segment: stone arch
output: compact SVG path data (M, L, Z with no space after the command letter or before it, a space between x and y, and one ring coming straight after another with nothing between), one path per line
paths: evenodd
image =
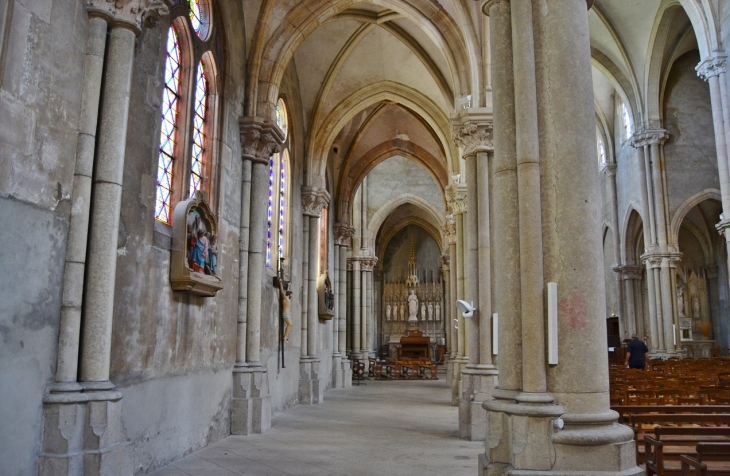
M719 190L715 189L705 189L690 197L678 207L673 216L670 225L670 243L677 243L679 231L686 216L692 208L707 200L713 200L721 203L721 195Z
M623 259L623 263L630 265L640 265L640 262L637 262L637 257L641 255L643 250L639 250L638 254L636 248L641 237L643 236L644 220L636 205L632 204L628 207L623 223L623 236L621 240L621 252Z
M448 173L442 162L417 144L396 138L380 144L371 149L355 163L349 164L343 170L339 181L340 185L336 202L338 206L339 218L340 222L349 222L350 205L353 201L357 189L364 178L374 168L379 164L397 155L405 157L421 165L434 179L443 194L448 182Z
M441 232L431 223L419 217L409 217L399 221L388 229L380 238L379 242L376 242L375 247L376 254L379 263L383 263L385 251L389 242L402 229L410 225L415 225L420 227L432 236L443 254L444 246Z
M255 34L253 49L253 63L250 70L249 87L247 95L247 114L271 118L280 82L286 66L305 39L321 25L352 6L352 0L313 0L306 2L301 2L288 12L276 29L264 42L267 28L261 28ZM421 27L437 47L446 60L455 85L455 89L459 95L467 94L470 90L471 78L478 75L478 66L470 62L465 39L458 33L462 29L438 3L422 0L407 3L402 0L380 0L379 4L389 8ZM273 2L265 2L259 15L259 25L266 25L271 21L273 10Z
M433 221L433 224L437 225L440 230L445 221L440 212L431 204L422 198L416 195L408 193L404 193L392 199L384 204L373 216L368 225L367 236L368 234L368 242L375 244L378 232L385 221L396 209L405 204L411 204L424 210ZM443 237L437 240L437 243L444 243Z
M634 130L637 130L642 123L643 112L641 106L642 103L640 95L633 83L612 60L596 48L591 48L592 64L597 69L610 81L626 105L633 120Z
M312 172L307 175L308 186L322 186L319 182L324 175L327 163L328 152L338 133L355 115L371 106L380 102L388 101L399 104L409 110L424 122L440 143L447 161L447 170L453 170L454 162L453 157L459 156L450 138L451 132L451 123L449 119L433 101L419 92L401 84L388 81L383 81L363 88L349 96L330 112L321 125L315 129L308 143L306 161L307 170Z

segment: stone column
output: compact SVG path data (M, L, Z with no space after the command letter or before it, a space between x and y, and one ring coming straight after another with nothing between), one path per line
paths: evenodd
M447 372L446 379L450 387L452 399L452 405L458 405L459 391L460 369L457 361L458 355L458 312L455 305L457 298L457 270L458 266L456 252L456 224L453 215L448 215L444 228L450 271L448 277L447 293L445 307L448 311L449 318L446 324L448 330L447 335L450 340L447 341L449 356L446 366Z
M308 339L308 292L309 288L307 283L309 274L309 220L307 216L302 216L303 227L302 240L302 297L300 326L301 330L300 358L306 358L308 354L308 347L307 343Z
M730 106L728 99L726 80L727 54L714 52L712 56L702 61L696 68L698 75L709 83L712 107L713 122L718 166L723 218L716 226L719 233L725 238L728 269L730 269L730 142ZM730 272L727 278L730 279Z
M347 282L346 307L347 305L346 314L347 322L346 326L347 352L348 359L351 359L353 344L353 330L354 326L353 321L353 302L352 298L353 292L353 279L352 262L346 257L347 269Z
M252 169L252 161L243 159L242 164L241 201L239 247L239 286L237 332L236 366L245 366L246 356L247 320L248 302L248 265L250 234L250 215L251 193ZM250 137L244 140L252 141L257 139Z
M302 187L302 195L303 219L309 222L308 228L307 251L308 258L307 295L307 343L308 355L300 359L300 370L299 399L300 403L317 404L322 402L326 383L321 374L321 361L318 355L317 334L319 320L317 286L319 253L318 245L319 229L319 221L322 209L329 204L330 196L326 190L312 187Z
M284 139L284 133L271 121L255 117L242 117L239 122L241 133L242 158L251 164L250 219L248 249L246 316L247 321L245 326L239 326L239 330L246 329L245 339L239 334L239 353L245 348L245 362L238 361L233 371L233 393L231 415L231 433L238 435L244 435L267 432L271 425L271 410L267 368L260 362L260 345L262 290L262 276L265 271L266 229L269 181L269 161L272 154L277 153Z
M619 322L621 323L620 330L623 334L623 338L629 338L633 333L633 324L630 323L627 315L624 292L622 284L622 273L620 269L621 257L621 245L620 247L621 234L619 230L617 189L616 182L616 173L617 165L614 163L607 163L603 170L604 174L608 182L610 215L613 244L613 250L615 262L612 267L616 284L619 318Z
M352 345L351 354L353 359L361 359L361 312L362 308L361 303L361 277L360 262L358 257L354 257L349 260L353 279L351 303L352 301L352 323L351 330Z
M605 285L602 271L601 202L596 171L595 118L590 46L585 40L589 36L586 6L581 0L550 3L550 8L538 10L534 14L537 82L543 200L542 205L544 244L544 281L558 283L558 348L559 364L548 368L548 390L565 412L561 417L565 424L542 449L547 459L541 459L541 468L562 474L571 471L578 473L589 471L599 474L641 474L642 470L636 466L633 431L616 423L618 415L609 408L608 367L605 348L605 319L594 319L605 312Z
M347 276L347 252L350 245L351 239L354 234L355 229L343 223L339 223L334 226L335 243L339 250L339 278L338 293L339 297L337 311L337 319L339 319L338 334L338 346L340 354L345 357L347 348L347 291L348 287ZM345 358L341 358L340 366L341 378L340 386L347 389L351 384L351 370L349 360Z
M339 342L339 329L340 293L341 285L345 283L340 283L340 252L341 248L336 241L333 247L334 251L334 272L331 281L333 285L334 299L334 311L335 315L332 321L332 369L331 373L332 383L332 388L342 388L342 368L341 364L342 356L340 352Z
M148 5L135 0L123 6L98 0L91 0L86 4L89 18L85 67L73 194L74 210L70 223L64 283L56 381L43 405L43 433L38 468L39 475L84 474L90 476L105 474L131 476L134 472L131 446L126 440L126 432L122 423L122 395L110 380L111 340L116 279L117 241L119 226L132 71L134 66L135 39L145 22L169 14L165 4ZM83 324L80 319L82 306L84 310ZM107 24L112 26L107 37Z
M84 275L86 264L87 241L90 213L94 154L107 33L107 19L92 14L89 19L82 95L73 190L72 194L73 212L70 218L64 274L57 365L54 383L51 388L51 393L80 392L82 387L77 383L78 369L79 343L81 327L81 308L83 301Z
M495 400L487 401L489 437L485 456L479 463L482 475L525 474L641 474L642 470L635 465L632 431L615 423L618 414L609 410L607 367L605 352L605 308L600 225L601 207L596 170L595 126L590 51L586 5L583 1L540 2L513 0L486 2L483 9L493 17L493 94L495 105L495 222L510 225L509 210L498 207L506 197L515 197L505 179L512 168L509 120L502 126L501 119L510 108L502 108L510 100L508 78L495 72L505 67L497 62L508 38L495 38L498 31L506 36L506 7L510 12L513 67L516 158L521 327L521 392L494 391ZM545 283L558 282L558 365L547 366L545 335ZM500 287L512 292L517 285L508 281L495 287L496 311L505 312ZM495 265L495 283L508 278L516 257L506 256L507 270ZM503 247L508 230L495 237L495 259L511 248ZM564 429L556 430L554 423L560 417L565 423ZM504 366L515 366L510 360Z
M442 322L444 326L444 342L448 351L451 345L451 320L450 289L450 258L448 254L444 254L441 258L442 262L441 270L442 280L444 284L444 301L442 304ZM445 355L446 364L448 369L449 356L447 351ZM445 247L448 247L448 239L446 245Z
M624 309L626 314L627 330L630 335L637 334L642 341L647 335L648 330L645 326L643 315L638 308L642 302L636 300L636 291L640 286L642 271L641 267L633 265L626 265L619 268L622 275L625 303Z
M461 111L454 120L454 136L466 159L467 181L467 241L470 254L467 259L468 287L467 301L473 302L476 309L474 318L467 320L469 332L469 363L461 372L462 385L459 405L460 421L460 437L475 440L484 440L486 435L486 415L481 407L483 402L492 399L492 391L496 382L497 370L492 363L491 322L491 279L489 187L489 154L493 151L492 136L492 111L479 108L469 108Z
M362 316L362 335L361 339L363 360L369 357L375 357L374 349L373 334L375 327L373 307L374 288L373 283L374 268L377 262L377 258L372 256L361 261L361 267L363 272L362 283L361 287L363 292L362 301L363 299Z

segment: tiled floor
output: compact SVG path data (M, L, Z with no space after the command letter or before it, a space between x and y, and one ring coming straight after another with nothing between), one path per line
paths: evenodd
M457 438L458 410L449 404L450 396L442 375L439 381L401 381L397 382L369 381L363 386L327 391L324 404L297 406L273 417L272 429L264 434L243 437L231 436L151 474L155 476L320 475L372 476L377 475L422 475L476 476L478 467L478 454L484 451L482 442L463 441Z

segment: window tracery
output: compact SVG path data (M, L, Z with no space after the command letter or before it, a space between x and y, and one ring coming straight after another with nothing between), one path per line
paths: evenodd
M172 211L177 203L190 197L200 189L212 197L211 181L213 154L212 142L216 132L211 115L216 109L215 101L216 61L213 52L217 45L204 43L210 31L212 11L208 0L189 0L174 10L171 25L168 30L161 116L161 126L156 186L155 219L170 225L173 217Z

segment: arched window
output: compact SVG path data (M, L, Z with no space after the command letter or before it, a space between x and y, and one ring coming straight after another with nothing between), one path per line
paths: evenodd
M633 134L633 128L628 110L625 104L622 103L621 107L621 111L622 123L624 131L624 138L629 139Z
M212 196L212 174L214 125L216 70L216 61L213 52L216 45L204 42L211 36L212 17L209 0L190 0L173 10L171 25L168 30L161 116L161 124L156 191L155 219L171 225L172 211L177 202L187 199L197 190L203 190Z
M287 246L287 225L288 221L287 210L289 199L289 148L288 125L288 114L284 101L280 99L277 104L276 111L277 126L284 132L285 136L283 150L279 153L273 154L269 162L270 167L267 238L267 246L266 263L268 267L278 269L278 264L279 259L286 256L288 251Z
M599 165L602 166L606 165L606 151L604 142L601 136L599 135L598 134L597 143L597 149L598 155Z

